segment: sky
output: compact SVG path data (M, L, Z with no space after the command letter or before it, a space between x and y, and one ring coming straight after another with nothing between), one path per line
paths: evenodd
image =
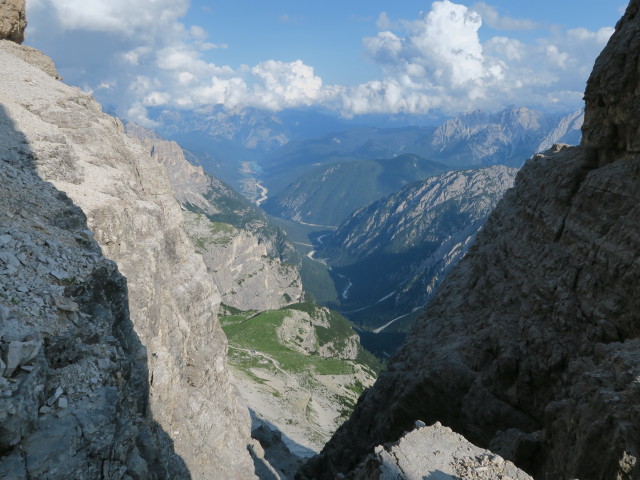
M231 110L249 106L276 111L288 108L319 108L348 118L365 114L436 114L450 116L478 109L496 111L512 104L559 112L580 108L585 84L594 61L606 43L626 6L625 0L485 0L405 0L398 2L375 0L326 0L318 3L305 0L27 0L27 44L42 50L54 59L65 81L92 93L110 112L148 127L156 126L148 113L150 108L195 109L217 103Z

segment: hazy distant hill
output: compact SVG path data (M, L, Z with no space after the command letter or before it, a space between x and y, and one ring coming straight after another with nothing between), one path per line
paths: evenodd
M303 175L277 195L268 199L264 205L265 210L273 215L300 222L315 224L336 226L352 212L398 190L409 183L441 173L447 169L444 165L413 155L402 155L397 157L380 160L346 160L314 167L307 173Z
M246 174L242 164L253 162L255 167L268 153L298 138L306 138L323 135L328 132L341 130L347 127L342 119L316 112L288 110L278 113L249 107L226 110L219 105L202 108L194 111L151 109L151 117L160 124L155 130L162 136L177 141L184 148L196 154L201 164L208 173L221 179L239 189Z
M555 142L578 143L580 136L581 112L565 115L549 114L522 107L510 107L498 113L474 112L432 125L389 127L393 121L370 117L348 120L310 110L273 112L251 108L226 110L219 106L212 106L191 112L151 108L151 118L161 123L157 130L163 137L178 141L182 147L195 153L206 171L239 189L245 176L251 175L264 181L273 196L305 174L316 164L350 160L363 160L389 158L404 154L413 154L457 168L495 164L519 166L534 153L547 148ZM411 118L403 118L399 125L407 125ZM428 121L423 118L416 118L416 123ZM372 122L367 127L363 122Z
M329 134L309 139L295 140L267 155L262 164L265 171L265 180L270 190L278 192L304 174L315 165L347 160L366 160L380 158L389 158L408 153L425 156L426 150L417 144L433 133L436 127L385 128L363 127L333 132Z
M565 116L552 115L522 107L510 107L495 114L477 111L448 120L438 127L410 127L389 129L373 128L359 128L331 134L314 139L292 141L270 153L262 162L264 183L269 189L269 198L264 208L270 213L286 219L316 224L335 225L347 217L348 213L397 190L409 183L449 170L499 164L518 167L533 154L557 142L579 143L582 111ZM384 158L388 160L370 160Z

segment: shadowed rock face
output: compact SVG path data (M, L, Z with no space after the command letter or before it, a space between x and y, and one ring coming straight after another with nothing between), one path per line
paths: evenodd
M88 228L86 216L64 193L39 177L30 143L0 104L0 479L46 478L51 479L90 478L191 478L183 462L175 453L171 439L153 419L148 409L149 388L146 352L130 320L127 283L115 264L105 258Z
M640 242L640 157L637 144L640 25L639 1L633 0L596 65L588 86L583 146L575 148L558 146L529 160L482 230L468 254L451 273L406 342L372 389L363 394L351 419L343 425L321 453L302 470L308 478L330 478L337 472L349 472L375 445L398 439L418 419L443 422L475 443L513 460L537 479L577 478L586 479L640 479L640 299L638 295L640 264L637 253Z
M164 169L124 133L121 122L102 113L99 105L89 96L51 77L0 41L0 103L12 129L0 128L0 158L28 155L39 178L52 183L59 191L64 192L86 214L86 223L105 256L115 262L127 281L128 316L142 345L135 349L127 337L120 342L134 352L126 359L135 365L146 364L138 384L149 389L139 396L141 413L150 413L164 433L164 439L181 457L180 471L158 474L159 478L254 479L252 461L246 449L250 436L250 421L247 410L240 407L226 367L226 339L216 318L220 296L182 228L182 213L173 195ZM137 451L124 444L122 452L116 436L114 474L107 465L101 475L111 478L154 478L145 473L141 456L150 470L171 460L155 446L153 436L135 437ZM82 440L105 425L128 429L126 416L114 413L105 419L88 404L88 423L79 430L72 414L67 428L73 433L65 449L77 449L92 458L93 452ZM31 478L100 478L81 464L76 470L66 466L63 458L54 453L47 457L35 456L41 467ZM110 387L119 380L106 372L111 364L104 362L103 374L91 375L95 365L76 365L81 360L74 356L71 363L81 371L78 377L93 385ZM40 396L29 411L37 421L40 403L50 397L49 386L43 394L35 383L28 391ZM47 210L48 200L34 196L38 209L23 202L26 219L38 220L30 211ZM6 347L22 349L18 357L12 356L11 367L30 362L26 344ZM40 440L58 448L59 431L55 426L45 432ZM83 292L70 292L56 310L75 308L72 303ZM76 340L75 327L91 321L81 318L82 323L67 322L72 345ZM94 458L109 458L111 449L96 438L101 453ZM69 397L66 405L70 411L77 411L80 400ZM26 195L39 187L27 184L15 188ZM98 406L118 404L107 390L105 400ZM62 277L57 276L73 284L81 275L73 273ZM91 285L97 292L106 276L100 276ZM65 253L64 261L77 262L77 255ZM5 445L0 446L0 464L4 464ZM26 335L14 340L23 343L33 341ZM6 257L17 270L21 268L12 257ZM3 203L13 198L9 195L1 195ZM74 219L62 217L61 226ZM114 334L102 332L98 340ZM74 350L61 347L61 355ZM132 458L127 458L127 452L139 452ZM17 285L18 292L30 285ZM0 426L5 423L0 411Z
M610 161L622 152L640 152L640 95L638 95L638 82L640 63L640 1L632 0L624 16L616 26L616 32L596 61L592 74L587 84L585 94L586 110L582 146L597 149L604 160Z
M25 0L0 0L0 39L6 39L21 44L24 40L24 33L26 26L26 9Z

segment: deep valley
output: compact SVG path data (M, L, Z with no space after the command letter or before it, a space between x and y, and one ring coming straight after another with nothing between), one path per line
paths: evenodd
M49 56L24 44L27 12L24 0L0 1L0 479L221 480L640 480L640 256L640 116L640 0L632 0L594 65L584 95L584 108L561 109L557 96L542 97L548 108L501 104L500 109L478 109L489 90L465 91L469 85L495 87L512 73L504 58L516 56L517 41L495 35L476 52L447 29L421 43L417 36L444 19L478 31L483 22L496 31L543 29L499 14L483 2L470 7L447 0L435 0L417 21L352 16L351 25L377 23L378 35L362 42L388 76L402 65L403 88L417 89L416 72L445 80L430 107L392 82L370 82L367 88L391 88L371 112L357 112L375 94L324 83L304 61L270 61L234 68L207 63L205 55L235 54L236 45L208 42L204 29L172 21L198 5L197 16L224 15L223 5L175 4L153 19L167 46L157 52L134 45L149 32L116 29L125 51L113 64L114 75L134 66L139 74L127 90L110 77L94 89L67 85ZM88 43L111 29L122 4L100 3L70 8L65 16L33 29L36 37L58 27ZM122 120L93 97L111 90L138 97ZM463 70L435 55L447 36L454 48L444 56L465 53ZM142 26L159 5L143 2L125 7ZM576 60L539 41L538 46L569 70ZM181 87L178 101L160 91L167 71ZM282 14L278 28L301 28L304 18ZM33 2L32 11L65 9L67 2ZM350 91L355 111L331 110ZM98 9L99 29L88 34L82 28ZM384 111L402 97L415 111ZM210 88L189 89L199 81L189 68L212 81ZM490 69L474 78L475 64L485 54ZM590 30L572 29L567 35L576 42L589 36ZM452 111L438 108L446 100L466 107ZM428 63L418 64L418 53L432 48ZM91 73L90 64L71 67Z

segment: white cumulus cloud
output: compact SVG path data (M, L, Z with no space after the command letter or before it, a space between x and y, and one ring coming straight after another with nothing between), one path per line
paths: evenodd
M93 31L113 32L130 37L144 35L148 32L153 31L153 24L159 28L172 24L185 15L189 6L189 0L108 0L38 0L36 7L55 6L56 16L65 29L83 29Z
M65 79L95 94L108 111L149 126L148 109L153 107L194 108L220 103L229 108L249 106L274 110L315 105L332 108L347 116L374 113L426 113L434 109L443 114L455 114L477 108L498 109L509 103L573 109L579 104L587 77L598 54L612 33L613 28L564 30L559 27L546 30L527 20L509 18L485 2L478 2L472 8L447 0L433 1L429 10L412 19L392 19L383 11L377 19L378 34L362 39L367 58L380 67L380 77L354 86L327 85L311 66L300 60L290 61L267 59L256 64L234 67L212 62L217 49L229 48L222 38L214 38L200 26L183 24L182 19L190 6L187 0L30 0L28 4L30 24L27 43L42 49L56 60ZM540 32L536 41L524 40L510 30L535 29ZM484 23L502 34L482 41L480 33Z
M57 64L66 78L95 94L106 107L120 115L149 126L154 125L147 115L147 107L197 108L207 104L223 104L228 107L249 106L275 110L319 103L325 96L321 79L315 75L312 67L299 60L292 62L267 60L252 67L242 66L236 69L205 60L202 52L229 48L224 42L211 43L207 32L200 26L185 26L181 21L189 6L189 0L34 0L29 5L30 22L36 25L32 40L55 58L68 59ZM113 87L107 89L97 87L106 83Z
M453 114L477 108L498 109L510 103L559 109L574 109L579 105L586 80L596 57L614 31L611 27L593 31L582 28L563 31L559 28L552 28L530 44L508 36L495 36L482 43L479 34L484 21L495 30L531 30L539 27L533 22L501 16L496 9L483 2L477 3L471 8L446 0L432 2L431 10L415 20L393 21L385 14L378 19L379 34L362 40L369 59L380 65L384 77L343 91L343 107L346 114L394 112L423 113L434 108L446 114Z

